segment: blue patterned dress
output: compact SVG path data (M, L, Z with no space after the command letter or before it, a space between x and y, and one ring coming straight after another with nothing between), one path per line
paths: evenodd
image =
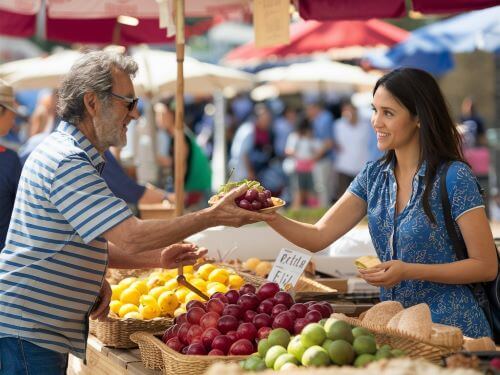
M398 216L395 212L397 188L393 165L379 161L368 163L351 184L348 191L367 202L367 212L369 229L375 249L382 262L398 259L406 263L439 264L449 263L457 260L451 241L446 232L444 217L440 199L439 170L434 182L429 199L430 206L438 224L432 224L424 212L422 202L425 185L424 178L426 167L425 162L419 169L413 180L411 197L407 205ZM466 285L454 285L418 280L405 280L391 288L381 288L381 300L398 300L406 307L421 303L429 304L433 322L460 327L465 336L474 337L491 336L491 331L488 323L474 296ZM446 179L446 183L452 211L452 216L455 221L467 211L484 205L474 177L469 167L462 162L454 162L449 168Z

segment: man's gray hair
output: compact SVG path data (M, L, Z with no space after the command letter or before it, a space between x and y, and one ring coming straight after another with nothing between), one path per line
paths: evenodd
M133 78L138 68L137 63L130 57L115 52L107 51L93 51L85 54L74 63L69 72L64 79L58 93L59 97L57 105L57 112L60 118L75 125L82 121L85 115L84 94L88 92L94 92L100 100L106 102L109 98L112 88L112 71L116 69L124 72Z

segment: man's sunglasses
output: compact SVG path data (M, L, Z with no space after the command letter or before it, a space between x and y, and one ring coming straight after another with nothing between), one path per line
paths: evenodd
M124 101L128 103L127 107L129 112L133 111L136 106L138 102L139 98L132 98L124 96L111 92L110 94L115 97Z

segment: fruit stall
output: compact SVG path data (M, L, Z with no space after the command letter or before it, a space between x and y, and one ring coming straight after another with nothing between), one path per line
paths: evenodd
M492 341L486 338L477 340L465 339L458 328L432 323L429 307L423 303L406 309L397 302L388 301L376 304L359 315L351 316L341 313L328 301L300 301L307 292L283 291L278 285L255 274L255 269L270 269L266 264L258 268L262 262L251 258L238 266L208 262L172 270L133 270L120 276L120 272L110 274L113 292L108 322L91 321L87 364L71 358L68 374L155 374L196 375L215 373L242 374L251 371L290 371L299 373L326 373L327 369L349 373L361 373L368 368L381 372L386 367L396 375L393 363L401 363L401 368L412 367L412 374L443 369L443 365L450 367L470 367L494 374L498 369L499 356ZM301 277L301 287L303 291L316 285ZM376 260L360 257L358 267L362 267Z
M135 270L109 270L107 277L112 289L109 317L106 321L90 321L87 359L86 364L71 357L68 374L116 375L123 374L207 375L287 372L301 374L430 374L500 374L500 354L491 338L470 339L464 336L459 328L433 323L429 306L423 303L407 308L395 301L378 302L378 294L354 293L351 279L342 284L341 280L319 278L315 260L309 255L282 247L279 253L267 250L281 247L271 243L267 236L266 258L259 259L260 253L247 249L238 253L238 246L222 251L210 252L193 266L181 266L177 269ZM252 210L276 210L284 204L256 181L226 184L208 203L214 204L228 191L242 183L248 184L250 189L235 201L241 208ZM349 261L354 269L369 268L381 263L375 255L363 255ZM214 248L223 242L221 232L217 232L218 243ZM253 234L255 251L259 235ZM276 279L278 269L285 278ZM201 246L198 238L189 238Z

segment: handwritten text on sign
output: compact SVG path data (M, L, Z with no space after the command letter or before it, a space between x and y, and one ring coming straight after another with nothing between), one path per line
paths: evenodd
M308 254L293 250L286 249L282 249L279 254L268 277L268 280L279 284L282 289L287 290L294 287L305 269L311 258Z

